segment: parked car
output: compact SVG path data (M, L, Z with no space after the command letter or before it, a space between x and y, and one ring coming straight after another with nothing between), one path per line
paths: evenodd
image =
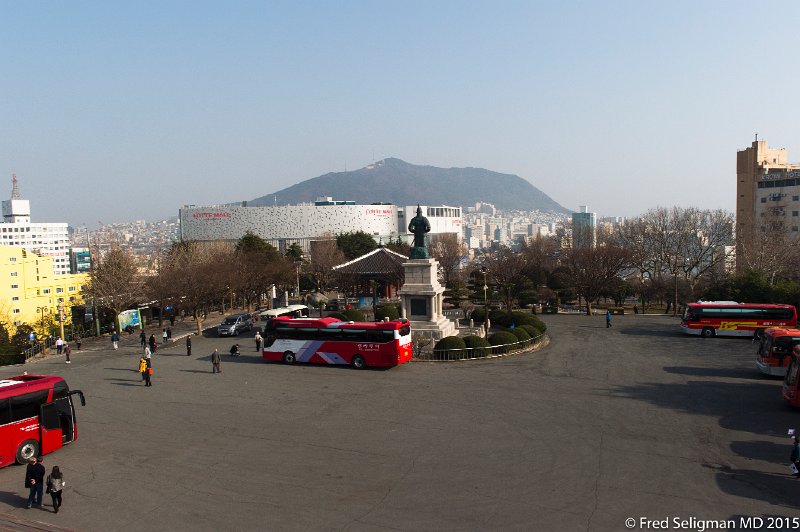
M246 313L241 313L226 317L217 330L219 336L238 336L243 331L248 331L252 330L253 324L250 314Z

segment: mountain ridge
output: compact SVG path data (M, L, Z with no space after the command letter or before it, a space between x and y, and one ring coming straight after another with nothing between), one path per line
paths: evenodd
M572 213L528 181L514 174L504 174L481 168L470 167L458 168L443 168L427 165L415 165L396 158L388 158L357 170L324 174L249 201L248 205L281 205L312 202L319 197L332 197L336 200L351 200L358 204L366 204L382 202L398 205L412 205L419 204L432 205L471 206L478 202L490 203L500 210L538 210L547 212Z

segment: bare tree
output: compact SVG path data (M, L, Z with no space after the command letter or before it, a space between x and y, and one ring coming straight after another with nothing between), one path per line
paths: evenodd
M431 236L428 246L432 257L438 261L439 265L439 272L443 282L446 287L450 287L453 280L460 269L465 257L467 253L467 248L464 242L454 233L444 233Z
M336 276L333 267L347 262L344 254L337 246L336 238L332 236L321 240L312 241L310 248L311 255L310 270L319 291L326 291Z
M516 252L509 248L504 247L493 253L484 255L483 263L490 281L498 290L508 310L512 309L517 294L523 290L532 286L531 280L526 274L529 269L528 257L524 254Z
M134 259L130 252L116 245L112 245L108 252L95 262L91 275L91 279L87 291L87 295L95 300L95 304L113 310L116 319L120 312L141 301L144 294L144 278L139 272Z
M587 305L586 315L591 315L591 305L606 288L611 284L630 263L629 253L623 248L612 242L598 243L596 248L587 248L571 249L566 253L565 260L572 283L578 293L585 298Z

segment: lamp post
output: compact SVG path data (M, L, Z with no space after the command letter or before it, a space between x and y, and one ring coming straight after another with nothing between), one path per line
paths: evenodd
M482 271L484 278L484 283L483 287L484 293L484 303L485 319L484 324L487 335L490 327L489 321L488 304L488 293L487 274L487 270L485 267Z
M42 353L46 355L46 348L47 336L45 328L45 323L44 316L50 311L49 307L44 306L40 307L37 307L37 312L41 314L42 339Z
M57 306L59 319L60 329L60 338L64 341L64 317L65 319L64 311L64 305L63 301L60 301Z

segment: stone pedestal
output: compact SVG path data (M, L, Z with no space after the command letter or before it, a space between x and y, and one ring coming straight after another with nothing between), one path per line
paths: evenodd
M442 308L444 288L439 282L437 272L438 262L434 259L413 259L403 264L405 275L405 281L403 287L397 292L401 299L401 305L402 317L410 321L412 333L424 334L436 340L457 334L455 324L442 315Z

